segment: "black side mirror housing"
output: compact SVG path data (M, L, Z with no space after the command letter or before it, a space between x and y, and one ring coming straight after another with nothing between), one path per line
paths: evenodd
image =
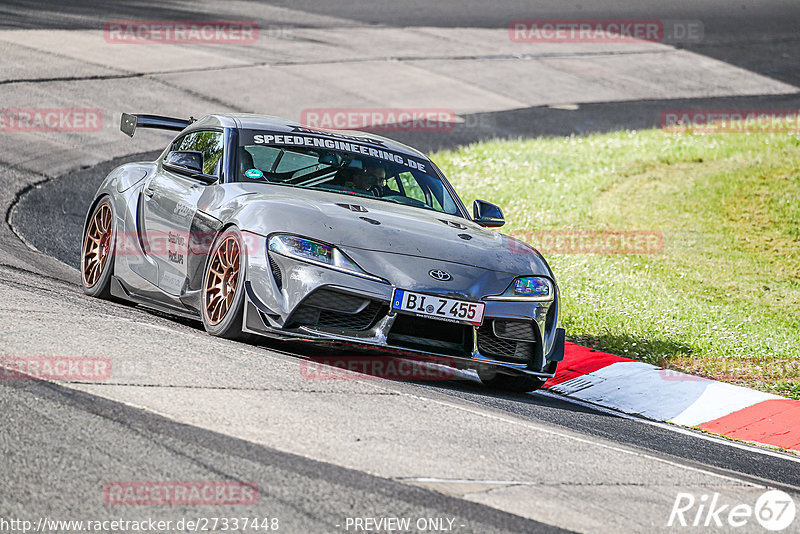
M505 223L504 217L501 209L497 205L481 200L475 200L473 204L473 218L474 222L481 226L493 228L503 226Z
M203 173L203 154L198 151L172 151L167 154L162 164L170 170L199 180L207 184L215 183L218 180L216 176L207 175Z

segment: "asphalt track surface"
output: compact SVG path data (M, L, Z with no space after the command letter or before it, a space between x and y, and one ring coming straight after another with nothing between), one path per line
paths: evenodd
M493 509L390 480L289 454L186 425L124 405L43 382L5 381L0 401L3 411L3 445L7 460L16 467L6 472L0 498L11 500L15 493L35 483L46 490L34 492L27 504L34 510L53 510L55 501L68 501L71 495L89 495L97 493L92 481L103 478L108 472L136 474L137 480L161 480L166 466L173 480L202 480L223 479L258 483L260 506L248 509L249 516L279 518L283 532L319 532L340 530L347 516L455 517L475 532L564 532L559 529ZM195 506L154 512L151 517L168 520L179 517L241 517L235 506L216 506L203 508ZM90 501L73 510L58 510L63 514L75 513L70 517L96 518L105 516L101 507ZM58 464L45 468L36 461L41 458L59 458ZM14 421L30 421L24 432ZM28 515L5 510L4 517ZM31 443L29 432L42 437Z
M508 28L509 21L520 19L568 19L693 20L702 22L704 35L701 42L675 43L677 47L793 85L800 85L800 44L797 27L800 16L800 4L792 0L764 0L731 2L727 0L671 3L658 0L644 0L633 3L616 0L594 2L550 0L502 0L487 2L479 0L409 1L336 0L332 1L303 0L257 2L258 8L247 11L247 20L254 20L265 28L323 28L350 23L354 26L403 28L413 26L440 28ZM452 147L489 138L564 135L658 127L661 110L668 109L794 109L800 107L800 98L797 94L781 95L765 94L739 97L643 99L620 102L588 102L573 110L547 106L533 106L473 115L472 121L485 125L479 128L458 129L445 137L422 132L413 133L397 132L392 137L426 151ZM64 4L52 1L13 0L0 4L0 29L97 29L110 19L139 19L146 13L148 19L191 20L210 17L218 6L214 1L183 4L137 1L111 5L101 0L79 0ZM303 13L300 17L285 12L287 8Z
M225 479L257 482L261 492L260 505L247 513L281 518L286 532L342 531L345 517L369 516L454 517L463 525L457 532L557 532L555 527L486 505L363 470L315 459L305 451L295 454L235 437L236 432L219 432L63 385L25 381L1 381L0 386L0 443L6 465L0 490L0 517L104 518L108 516L141 517L141 510L110 508L98 497L97 480L188 480ZM326 26L325 15L382 26L505 27L511 18L601 17L703 19L707 39L692 50L792 84L799 83L797 23L800 19L800 6L795 2L755 2L736 4L720 1L674 7L661 2L640 2L634 11L615 2L596 2L589 6L567 2L504 2L307 2L264 3L309 13L309 17L280 21L285 24ZM380 386L391 394L400 394L551 428L687 468L719 474L744 483L780 487L796 494L800 489L800 464L793 458L602 411L547 394L509 395L491 393L470 380L435 383L389 382ZM153 158L153 152L115 159L13 191L6 216L16 235L45 256L76 268L80 243L80 229L86 209L102 176L123 161ZM16 269L3 262L0 278L3 294L30 293L32 306L48 302L49 311L70 310L63 324L81 313L133 318L130 340L118 340L132 350L145 339L134 335L139 325L173 330L186 338L204 334L198 324L84 298L64 270L33 252L21 251L30 267ZM583 105L578 115L544 107L493 113L492 129L445 140L407 133L396 137L427 149L495 135L497 129L517 135L558 134L653 125L643 110L663 108L663 102L637 101ZM95 28L108 18L200 18L206 11L146 2L126 2L124 6L110 7L105 3L5 2L0 8L0 27L19 29ZM678 101L673 106L726 102L726 107L790 107L798 104L797 95ZM6 314L18 314L18 321L0 332L0 346L18 331L36 331L40 319L21 302L5 302ZM215 506L147 510L152 517L235 516L239 510ZM276 344L256 349L288 361L297 359L294 347ZM233 378L231 390L258 387L251 377ZM1 235L7 252L21 250L8 232ZM465 460L481 461L481 451L464 450ZM225 345L232 352L249 348L236 343ZM568 500L577 487L565 487L564 498ZM40 332L30 339L39 342L48 334ZM179 361L180 352L164 356ZM600 493L605 482L593 482Z
M384 0L328 0L324 2L313 0L260 1L262 6L290 8L314 15L324 15L363 24L402 27L408 26L506 28L512 19L590 19L594 18L655 19L695 19L703 22L705 36L702 43L685 45L691 50L793 83L800 81L800 57L797 39L797 23L800 18L800 5L792 0L739 1L713 0L698 2L665 2L658 0L623 2L619 0L604 0L588 2L581 0L498 0L490 2L479 0L402 1ZM30 28L70 29L99 27L108 19L140 18L144 12L153 19L192 19L211 3L176 4L135 1L112 5L101 0L78 0L67 4L52 1L10 0L0 5L0 28L19 29ZM277 18L272 11L257 9L250 14L251 19L267 25L276 23L299 27L324 27L332 22Z

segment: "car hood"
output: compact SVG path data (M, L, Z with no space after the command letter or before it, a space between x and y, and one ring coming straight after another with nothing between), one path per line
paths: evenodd
M233 186L223 196L209 203L207 211L224 222L235 222L241 229L264 235L279 232L284 232L312 238L336 245L356 256L360 256L359 251L379 252L389 255L411 256L438 260L518 275L526 274L552 276L549 267L537 250L514 238L482 227L464 218L378 200L313 190L254 184L229 184Z

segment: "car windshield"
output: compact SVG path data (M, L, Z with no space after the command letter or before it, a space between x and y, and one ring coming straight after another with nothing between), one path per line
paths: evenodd
M307 135L290 135L249 130L240 131L240 144L238 152L238 180L242 182L265 183L327 191L345 195L370 198L461 216L458 206L441 179L426 172L431 163L426 160L389 151L377 146L371 146L344 138L340 140Z

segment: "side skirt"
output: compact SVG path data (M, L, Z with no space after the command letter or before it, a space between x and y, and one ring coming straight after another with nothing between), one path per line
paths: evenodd
M185 309L176 308L163 303L133 295L126 289L122 281L116 276L112 276L110 292L112 296L149 308L166 313L179 316L183 318L195 320L201 320L200 316Z

